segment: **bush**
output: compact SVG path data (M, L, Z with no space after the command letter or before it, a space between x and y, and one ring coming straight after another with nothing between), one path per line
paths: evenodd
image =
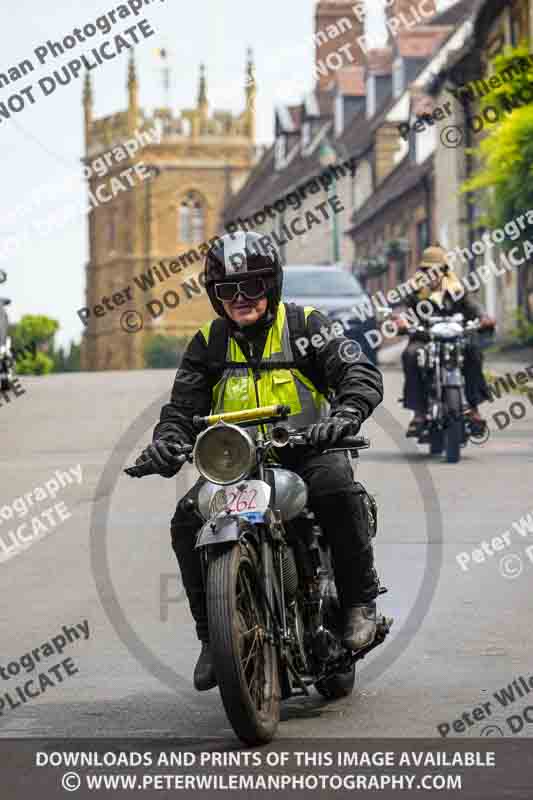
M502 85L486 94L480 102L481 110L491 107L499 109L503 118L496 124L488 127L486 136L472 152L478 158L478 168L472 178L463 185L462 192L481 192L487 211L484 221L491 228L504 228L509 221L533 209L533 185L531 178L533 167L533 107L532 103L514 108L508 115L502 114L506 108L513 108L508 98L517 97L523 90L531 90L533 74L531 63L527 61L529 49L526 43L514 49L508 49L493 60L494 71L500 78ZM503 80L502 72L512 64L523 64L525 68L513 73L509 79ZM501 246L506 249L516 246L518 240L506 240ZM519 239L524 240L528 235L527 229Z
M145 366L152 369L177 368L182 355L188 342L187 337L180 337L157 334L146 341L144 348L144 352Z
M18 360L16 366L16 373L22 375L42 375L51 373L54 368L54 360L42 352L37 352L35 357L28 355L23 358Z
M53 347L53 338L59 327L59 323L55 320L42 315L24 315L19 322L9 327L14 350L20 351L26 348L37 348L35 356L29 353L22 358L17 360L16 369L17 374L32 375L41 375L50 373L54 370ZM45 352L43 350L49 351L50 355Z

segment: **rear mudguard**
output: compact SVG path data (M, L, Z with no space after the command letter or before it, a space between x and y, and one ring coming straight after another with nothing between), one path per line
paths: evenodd
M239 540L245 533L250 531L250 526L256 524L267 522L270 516L268 511L264 512L255 512L225 513L212 518L203 526L198 535L195 547L196 549L214 545L224 545L230 542Z

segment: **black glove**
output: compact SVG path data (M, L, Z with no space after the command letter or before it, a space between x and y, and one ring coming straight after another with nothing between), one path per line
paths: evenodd
M347 436L356 436L361 426L361 422L359 418L348 419L341 416L336 416L310 426L306 432L309 443L314 446L334 445L338 441Z
M137 465L150 459L158 474L166 478L170 478L176 475L179 471L182 465L186 460L186 455L176 455L175 450L176 446L182 446L180 442L158 439L144 449L140 457L135 461Z

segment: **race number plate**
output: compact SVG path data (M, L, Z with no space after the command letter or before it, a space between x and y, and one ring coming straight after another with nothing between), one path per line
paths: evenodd
M210 501L209 510L211 516L226 512L235 513L265 512L268 508L270 499L271 488L267 483L257 480L251 480L242 482L238 484L222 488L214 494Z

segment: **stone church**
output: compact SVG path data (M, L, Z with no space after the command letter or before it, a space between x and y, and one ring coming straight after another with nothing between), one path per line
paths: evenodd
M143 368L145 340L156 334L189 336L214 315L199 279L207 244L221 229L221 215L225 204L244 184L256 161L255 103L256 89L251 51L247 59L244 87L245 109L237 116L228 111L210 111L205 67L201 67L196 107L174 114L171 108L158 108L149 116L139 107L137 74L133 58L129 63L127 88L129 101L127 110L98 120L93 117L93 91L88 74L85 82L83 100L85 123L85 163L90 203L88 218L89 259L86 267L85 328L82 341L82 369L98 370ZM130 172L129 186L118 192L113 187L124 185L124 170L137 167ZM130 157L119 161L118 155L130 142Z

